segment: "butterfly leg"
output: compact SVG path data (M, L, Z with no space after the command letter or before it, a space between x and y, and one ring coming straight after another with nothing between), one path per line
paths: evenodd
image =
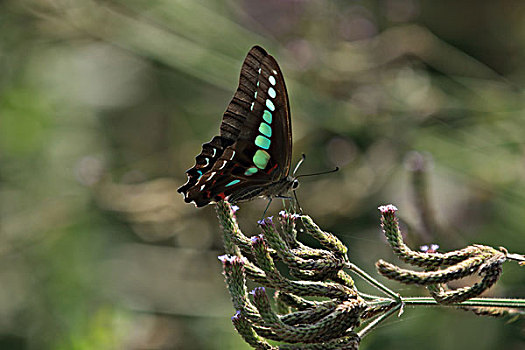
M288 196L284 196L278 195L280 196L275 196L275 198L277 198L285 200L293 200L293 197Z
M261 220L262 221L264 221L265 215L267 211L268 210L271 203L273 199L273 198L270 197L268 201L268 203L262 215Z
M284 200L289 200L290 204L290 211L295 213L296 212L298 207L298 212L302 214L302 208L300 207L296 193L296 191L293 191L294 196L293 197L289 196L276 196L276 198L280 198L283 199L283 206L287 207L286 206L284 202Z
M294 203L296 208L293 209L298 209L298 213L300 214L304 213L302 211L302 209L299 203L297 195L295 190L293 191L294 199L295 199Z

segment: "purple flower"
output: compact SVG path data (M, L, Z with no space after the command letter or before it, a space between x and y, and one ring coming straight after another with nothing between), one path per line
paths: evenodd
M236 312L231 318L232 321L236 321L240 319L241 315L241 312L242 311L238 310Z
M380 206L378 208L381 212L382 214L389 213L395 213L398 209L394 205L390 204L386 205Z
M273 216L269 216L271 217L264 218L256 222L260 225L263 226L268 224L273 225Z
M223 264L230 263L231 263L233 257L230 255L225 254L225 255L218 256L218 258Z
M251 291L249 293L254 296L264 294L265 292L265 288L263 287L257 287L255 288Z
M257 244L263 242L264 242L263 236L261 233L260 235L252 236L250 239L252 244Z
M218 258L223 264L224 265L228 265L239 264L243 265L245 262L243 258L238 256L225 254L218 257Z
M437 244L431 244L430 246L426 245L420 246L420 251L428 253L436 253L439 248L439 245Z

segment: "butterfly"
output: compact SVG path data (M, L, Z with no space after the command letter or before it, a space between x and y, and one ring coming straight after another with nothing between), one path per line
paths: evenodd
M256 197L288 197L290 191L298 186L298 181L290 173L292 150L292 140L289 102L285 83L277 61L262 48L255 45L248 53L242 65L238 87L224 114L220 127L220 135L215 137L209 142L202 145L202 151L196 158L196 165L186 171L189 180L176 191L183 194L185 202L193 202L198 208L225 199L233 203L252 199Z

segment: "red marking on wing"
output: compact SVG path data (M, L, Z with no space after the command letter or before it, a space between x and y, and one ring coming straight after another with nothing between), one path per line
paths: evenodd
M276 164L266 172L268 173L266 174L269 174L275 170L277 168L278 164Z
M221 199L225 199L225 197L226 197L224 192L222 193L217 194L217 197L220 197Z

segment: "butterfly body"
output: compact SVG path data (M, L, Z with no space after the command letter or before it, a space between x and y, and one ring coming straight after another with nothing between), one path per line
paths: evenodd
M259 46L254 46L249 52L242 66L238 88L224 114L220 129L220 135L213 138L210 142L203 144L201 153L197 156L195 166L187 171L188 181L177 190L184 195L185 202L194 202L198 208L224 199L234 202L249 200L256 197L286 197L297 182L290 174L290 167L292 147L291 124L288 97L282 74L276 60Z

